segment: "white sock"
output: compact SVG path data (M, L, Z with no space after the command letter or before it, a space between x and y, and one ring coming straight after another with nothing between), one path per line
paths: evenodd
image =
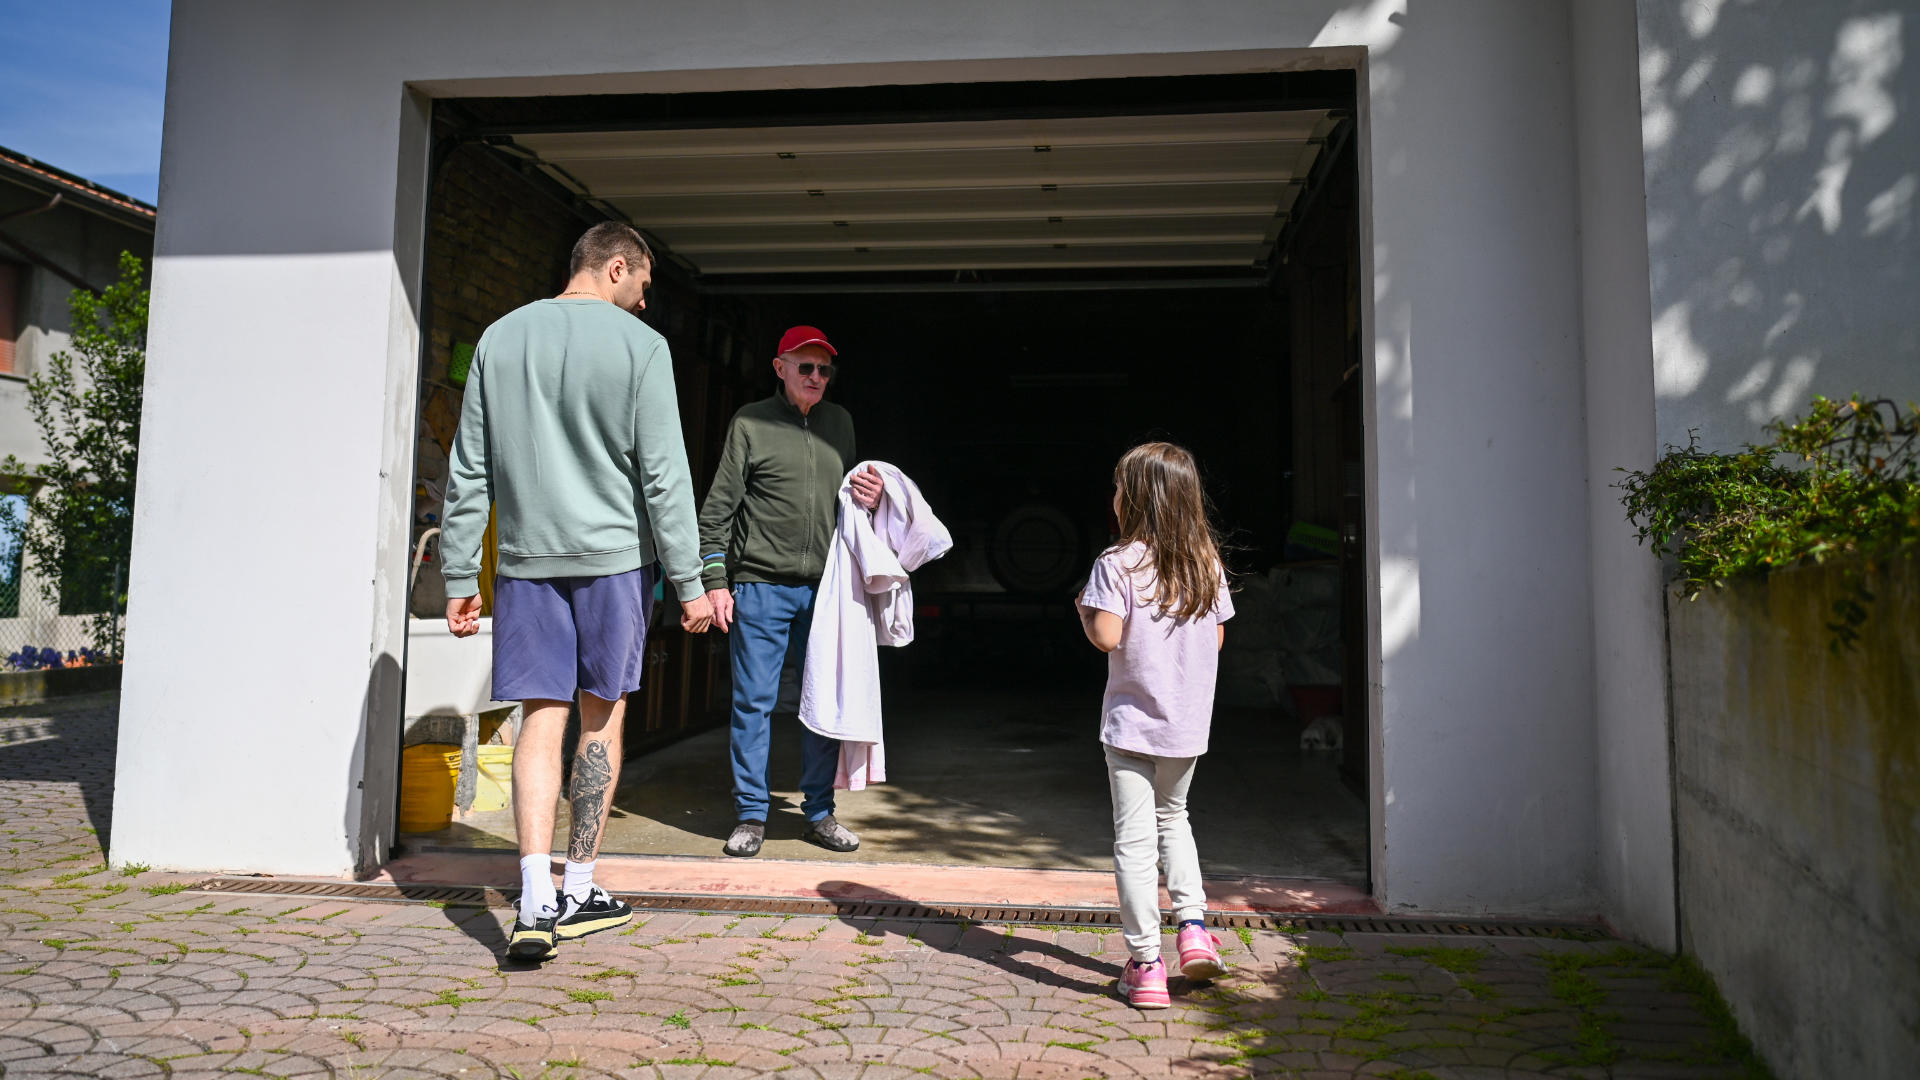
M597 861L577 862L570 859L565 864L563 888L566 894L577 902L585 902L594 884L593 879Z
M536 918L550 918L557 914L558 906L557 896L550 870L550 854L535 854L523 856L520 861L522 889L519 904L519 920L530 927Z

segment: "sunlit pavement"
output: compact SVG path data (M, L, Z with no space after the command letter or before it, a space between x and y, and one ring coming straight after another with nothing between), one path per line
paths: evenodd
M1110 987L1125 957L1118 933L1017 926L668 913L564 946L557 960L535 970L501 965L504 910L199 894L186 887L199 879L104 865L98 833L109 821L117 702L100 698L0 711L0 889L0 1066L8 1076L552 1077L1064 1077L1295 1075L1313 1077L1728 1077L1748 1075L1741 1045L1688 969L1663 956L1608 941L1267 932L1223 933L1232 975L1208 986L1175 983L1173 1009L1141 1014L1116 999Z

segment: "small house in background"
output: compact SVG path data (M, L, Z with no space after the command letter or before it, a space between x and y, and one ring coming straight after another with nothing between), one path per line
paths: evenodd
M4 147L0 147L0 462L11 456L29 469L46 462L46 448L28 406L28 382L70 343L69 298L75 289L103 290L117 278L117 260L123 251L151 260L156 220L155 207ZM44 599L34 566L24 564L18 538L0 534L0 671L43 665L48 650L61 657L91 644L88 616L103 608L83 590L64 590L58 605ZM5 476L9 492L20 477ZM24 495L5 494L5 499L22 500Z

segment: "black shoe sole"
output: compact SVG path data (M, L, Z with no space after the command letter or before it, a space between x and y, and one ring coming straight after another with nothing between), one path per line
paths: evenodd
M543 962L557 956L557 935L555 943L550 945L536 940L511 943L506 951L507 958L515 962L528 963Z

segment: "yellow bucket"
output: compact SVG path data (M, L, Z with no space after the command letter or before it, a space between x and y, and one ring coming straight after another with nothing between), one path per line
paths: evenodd
M402 832L431 832L445 828L451 823L455 790L461 755L459 745L429 743L406 747L403 751L402 776L398 829Z
M512 765L514 748L510 745L480 745L478 749L476 785L472 811L494 811L503 809L510 805L512 788Z

